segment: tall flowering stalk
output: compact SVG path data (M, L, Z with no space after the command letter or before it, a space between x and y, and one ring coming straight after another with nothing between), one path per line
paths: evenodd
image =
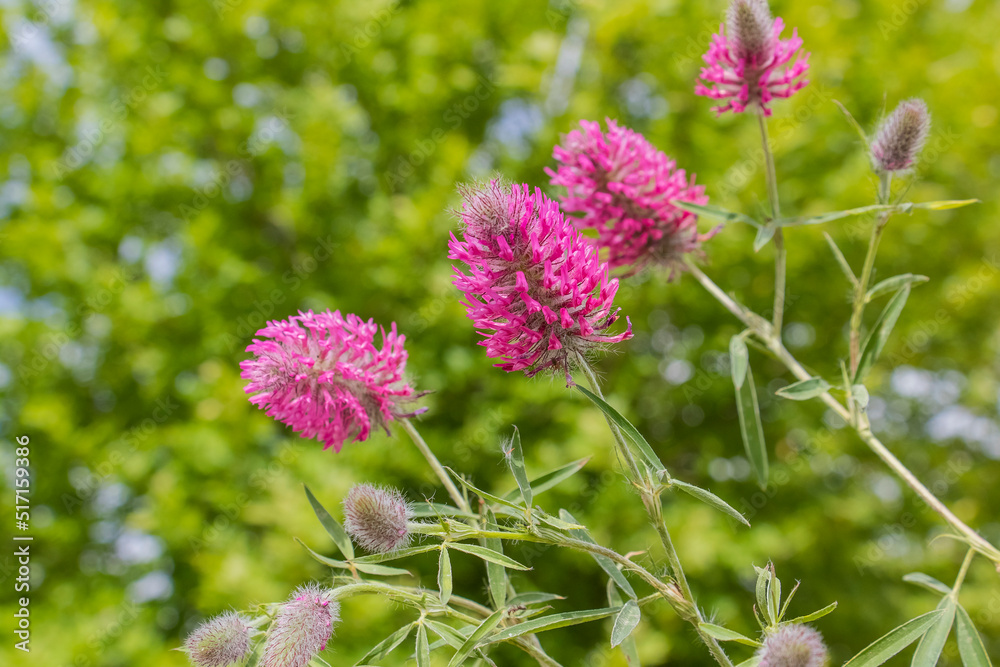
M757 109L764 115L771 115L770 103L776 98L788 98L809 83L803 77L809 69L808 53L797 56L803 44L795 29L790 39L780 39L785 24L781 18L772 18L767 0L734 0L729 7L726 24L714 35L708 52L703 56L706 66L702 68L694 93L725 102L712 109L720 114L729 111L740 113L750 109Z
M673 272L683 266L682 256L699 251L701 242L708 237L697 232L697 216L674 205L675 200L705 205L704 186L695 185L694 176L688 177L683 169L677 169L676 162L654 147L644 136L607 119L607 132L602 132L599 122L580 121L580 129L571 131L553 151L553 156L560 164L556 170L546 168L551 184L565 187L566 193L559 199L566 212L581 213L581 217L570 219L579 226L598 230L597 243L608 252L608 264L612 269L627 268L631 274L651 263L666 265Z
M598 345L621 342L631 337L631 324L620 334L606 333L620 316L613 304L619 281L609 277L607 265L599 259L597 248L583 237L566 219L556 203L536 189L533 193L527 185L506 185L495 180L484 186L466 188L463 192L461 240L451 233L449 258L465 263L467 272L455 266L454 284L463 292L468 315L486 339L481 342L490 358L501 359L497 366L508 372L523 371L530 377L546 369L562 369L570 383L570 363Z
M249 381L245 389L252 403L306 438L316 438L339 452L346 440L365 441L374 427L385 428L390 421L422 412L403 409L403 405L420 396L403 380L407 355L404 345L405 337L397 334L395 322L387 333L372 320L365 321L353 314L343 316L339 311L307 312L282 320L269 322L246 349L255 356L240 363L242 377ZM375 337L381 331L383 343L381 349L375 345Z

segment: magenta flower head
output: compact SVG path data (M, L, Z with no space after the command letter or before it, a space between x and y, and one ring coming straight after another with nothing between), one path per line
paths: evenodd
M356 543L368 550L377 553L389 553L405 547L409 543L410 535L407 525L412 516L412 509L400 492L394 489L382 488L368 484L359 484L350 489L343 503L346 530Z
M394 322L388 334L371 320L367 322L352 314L343 317L339 311L315 313L309 311L285 320L268 322L245 351L255 354L253 358L241 362L241 377L249 381L245 389L253 403L280 422L291 427L303 437L321 439L325 449L332 447L338 452L346 440L365 441L375 426L383 428L394 419L414 416L423 410L407 412L400 405L420 397L403 379L407 355L403 345L405 337L397 334ZM376 347L374 339L381 332L383 348Z
M759 660L758 667L825 667L828 661L828 651L819 632L808 626L800 624L783 626L766 638L762 646L757 653Z
M808 52L796 57L803 43L794 29L791 39L780 39L784 24L781 18L772 19L767 0L733 0L727 14L726 26L713 36L708 52L702 57L708 66L702 68L695 93L726 102L712 109L720 114L727 111L742 112L751 107L757 107L767 116L772 115L768 104L775 98L788 98L809 82L801 78L808 70Z
M915 97L901 102L897 107L880 125L871 146L872 159L877 170L885 172L902 171L912 166L925 143L930 129L930 115L923 100Z
M697 251L707 236L698 235L696 215L674 206L674 200L705 204L704 186L695 186L693 174L689 179L666 154L658 150L640 134L607 119L607 133L601 131L599 122L581 121L581 128L565 135L562 144L554 147L553 156L560 164L556 171L546 168L551 184L566 187L566 193L560 200L564 211L584 214L578 218L571 218L578 226L598 230L597 244L608 251L608 263L611 268L629 267L628 273L634 273L650 262L669 266L672 273L681 266L680 260L685 254Z
M339 603L333 599L333 590L313 585L298 587L287 602L283 604L269 629L259 663L260 667L304 667L321 651L325 649L333 633L333 625L339 622Z
M252 651L250 636L250 625L248 619L234 612L227 612L211 619L200 625L186 638L183 650L187 653L191 663L197 667L225 667L244 664Z
M494 180L485 186L464 188L461 215L463 241L451 234L449 258L466 263L468 274L455 266L454 283L464 294L468 315L485 338L480 344L485 346L489 357L502 360L497 366L508 372L523 371L530 377L545 369L562 369L570 383L570 364L576 354L584 354L597 345L620 342L632 336L630 322L624 332L613 336L605 333L619 317L613 303L619 281L609 278L607 265L598 258L598 248L583 237L565 218L558 205L536 189L533 193L527 185L506 185Z

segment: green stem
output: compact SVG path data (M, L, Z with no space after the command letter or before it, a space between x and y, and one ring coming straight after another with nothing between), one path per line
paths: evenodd
M644 480L633 455L621 431L610 419L606 418L616 442L617 448L630 470L634 484L641 494L643 504L650 519L656 529L670 565L672 575L676 579L684 604L671 603L684 620L692 624L716 661L724 667L732 667L732 663L716 639L705 633L701 627L703 620L662 515L662 507L658 491L651 488ZM588 380L592 390L599 398L604 398L596 374L582 355L578 355L578 362Z
M461 493L413 424L410 419L401 419L400 422L430 466L445 487L448 493L460 510L471 512L470 507L462 493Z
M782 331L786 286L786 253L781 226L777 227L774 234L775 256L775 288L773 312L773 326L779 337ZM776 221L781 217L775 166L769 140L766 119L762 110L757 114L765 162L765 173L767 185L768 196L772 211L772 221Z
M971 563L977 550L970 548L966 555L951 591L951 595L957 598L957 596L963 584Z
M867 293L871 279L878 247L884 229L889 217L888 213L883 213L878 218L873 226L861 276L855 287L855 291L850 324L850 337L849 348L851 377L856 373L860 359L861 327ZM878 204L888 203L890 196L891 172L884 172L880 177Z
M855 429L862 441L908 486L934 511L939 515L968 542L970 546L996 563L1000 564L1000 551L952 513L949 508L921 483L919 479L872 433L869 422L863 412L854 413L827 392L820 396L822 401ZM688 265L702 286L758 336L775 356L799 381L813 377L782 344L766 321L727 295L705 274L689 260Z

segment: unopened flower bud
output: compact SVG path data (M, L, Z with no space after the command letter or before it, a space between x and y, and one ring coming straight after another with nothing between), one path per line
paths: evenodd
M392 488L382 488L368 484L360 484L351 488L344 501L345 528L356 543L370 551L378 553L387 553L406 547L411 536L406 525L411 517L411 509L401 493Z
M825 667L828 661L828 651L819 632L808 626L800 624L794 624L781 627L774 633L767 637L757 653L759 660L758 667Z
M333 633L333 627L339 620L339 603L333 599L333 590L313 585L307 585L298 588L281 608L270 628L259 663L261 667L304 667L321 651L325 649Z
M876 167L879 171L892 172L906 169L912 165L923 147L929 133L930 125L930 116L924 101L918 98L911 98L900 103L897 107L880 125L871 147L872 157Z
M251 654L250 627L246 618L234 612L228 612L210 619L196 628L185 640L184 649L193 665L197 667L227 667L231 665L242 665Z
M773 51L776 41L773 29L773 20L767 0L733 0L727 12L727 31L730 43L737 57L755 61L756 66L764 66Z

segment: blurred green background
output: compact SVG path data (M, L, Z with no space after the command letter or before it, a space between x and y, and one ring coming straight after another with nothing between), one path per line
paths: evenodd
M435 492L434 480L404 434L378 435L335 454L297 437L247 403L237 365L260 323L305 309L337 308L398 325L408 338L409 368L419 389L432 390L420 428L441 459L492 490L509 490L497 443L519 425L531 475L592 455L584 472L538 501L549 511L565 506L620 552L648 550L647 562L662 567L654 534L616 469L601 416L559 381L508 375L490 366L451 286L447 247L456 183L495 172L545 188L552 145L580 119L612 118L637 129L705 183L713 204L753 211L765 197L756 130L750 116L717 118L692 91L702 54L725 9L723 2L396 2L12 0L3 4L0 118L0 455L4 465L0 611L4 619L0 663L58 666L186 665L183 654L171 650L205 615L283 598L296 584L328 576L291 538L334 551L301 492L304 482L333 510L351 484L363 480L400 486L414 499ZM932 278L916 289L870 382L872 423L891 448L965 520L999 544L1000 238L998 212L1000 69L1000 4L987 0L775 2L811 52L810 86L776 108L771 123L784 210L811 213L870 204L876 190L860 142L832 101L842 102L869 128L883 108L911 95L925 98L935 118L932 137L911 189L911 199L980 198L977 207L893 218L881 247L878 277L913 271ZM901 621L933 608L935 597L900 580L917 569L951 582L963 551L938 535L942 524L818 404L778 402L772 391L788 381L776 364L752 352L777 480L765 493L753 485L741 445L725 350L738 325L687 276L673 283L652 271L624 283L619 301L637 334L599 364L611 401L634 420L678 478L709 487L751 517L750 531L688 498L668 499L667 515L700 602L718 622L751 633L753 565L773 559L786 585L801 579L793 616L839 601L839 610L819 623L838 664ZM845 351L849 292L817 227L789 233L790 277L786 343L808 366L832 378ZM13 650L13 440L27 434L32 441L33 639L29 657ZM752 229L731 226L706 245L708 273L758 310L767 308L772 288L772 251L751 252ZM591 559L575 553L528 554L534 568L513 583L566 595L558 610L604 606L604 577ZM355 598L347 603L328 661L346 666L412 615L378 598ZM691 630L661 603L647 608L637 638L644 664L711 664ZM543 635L546 649L565 665L625 664L606 648L610 623L597 623ZM986 561L976 561L962 597L994 655L1000 655L1000 580ZM866 220L828 227L856 267L863 257ZM485 600L484 571L472 558L456 560L456 591ZM418 557L408 564L434 587L435 559ZM524 664L523 654L501 647L497 664ZM957 649L949 643L942 664L958 665ZM402 648L384 664L404 664Z

